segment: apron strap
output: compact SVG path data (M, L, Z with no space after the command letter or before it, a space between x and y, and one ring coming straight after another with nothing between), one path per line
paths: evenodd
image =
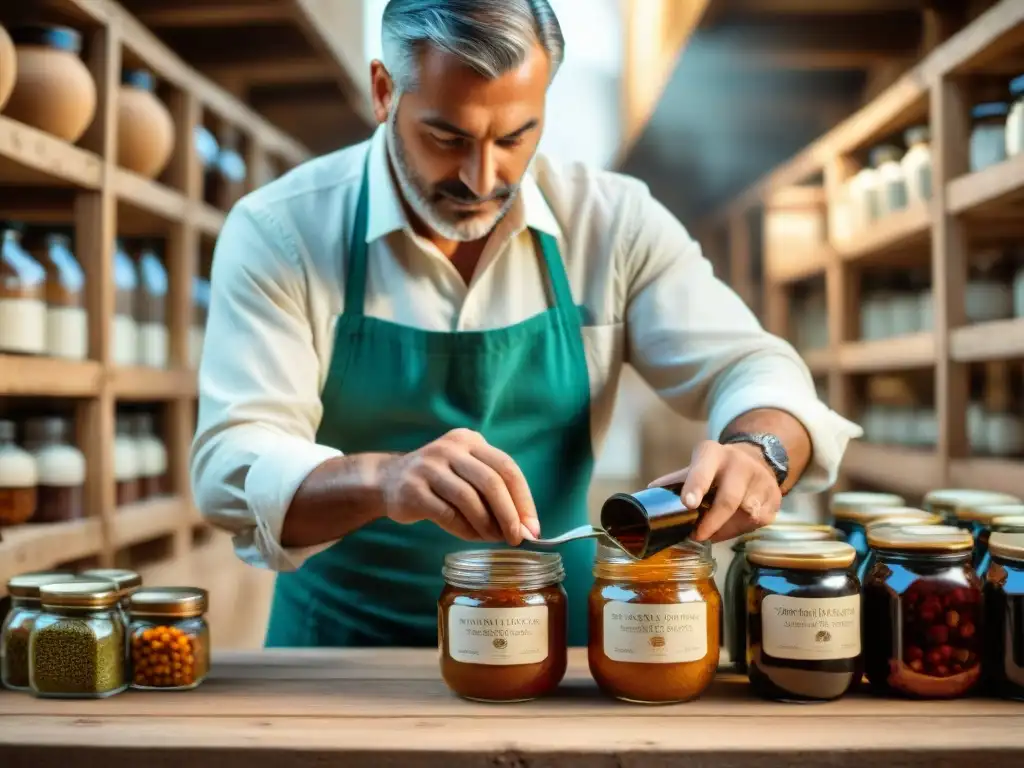
M349 247L346 277L344 313L359 316L364 315L367 263L367 250L366 235L368 227L369 189L369 171L370 153L368 152L364 166L357 206ZM565 267L556 238L548 233L531 229L542 256L551 286L555 309L575 316L575 307Z

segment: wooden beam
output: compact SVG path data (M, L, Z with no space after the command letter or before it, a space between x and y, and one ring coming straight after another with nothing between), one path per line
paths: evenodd
M914 10L920 7L921 0L828 0L824 2L820 0L728 0L729 13L766 15L771 14L849 14L854 13L875 14L906 10Z
M803 48L753 47L737 52L735 60L737 66L760 70L807 70L814 71L870 69L882 65L891 65L898 66L902 72L914 64L913 57L901 53L883 52L867 49Z
M137 18L150 28L195 27L236 27L288 23L291 19L291 11L287 5L269 0L249 0L245 2L230 2L206 0L179 6L169 6L165 3L137 11Z
M324 57L304 56L295 58L262 60L253 63L220 65L202 68L205 75L216 81L234 87L237 82L247 85L271 85L307 82L333 81L336 76L335 65Z

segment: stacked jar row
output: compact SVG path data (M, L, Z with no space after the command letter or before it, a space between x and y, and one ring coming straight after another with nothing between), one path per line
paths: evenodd
M121 569L101 569L82 572L34 572L15 577L7 585L13 606L0 629L0 670L4 687L30 692L41 697L66 698L105 698L132 688L156 690L189 690L203 683L210 666L210 635L205 619L207 592L194 588L143 588L139 574Z
M74 425L70 419L58 416L31 417L22 423L20 444L18 423L0 418L0 526L11 526L26 523L53 523L73 520L85 517L84 492L87 465L84 453L73 443ZM168 494L166 446L155 434L153 415L147 412L130 412L118 416L114 450L114 461L118 504L124 504Z

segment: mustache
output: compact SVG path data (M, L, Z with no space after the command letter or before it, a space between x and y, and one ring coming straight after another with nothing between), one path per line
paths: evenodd
M505 201L511 196L513 189L508 186L497 188L489 195L485 197L478 197L470 188L460 181L445 181L434 185L434 200L447 199L464 204L477 205L493 201Z

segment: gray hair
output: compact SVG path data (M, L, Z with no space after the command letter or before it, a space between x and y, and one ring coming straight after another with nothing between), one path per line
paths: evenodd
M385 64L401 92L416 88L417 57L424 45L431 45L453 55L482 75L493 79L521 65L535 43L539 42L550 58L552 79L564 58L564 40L559 22L548 0L390 0L384 11L382 21L382 44Z

